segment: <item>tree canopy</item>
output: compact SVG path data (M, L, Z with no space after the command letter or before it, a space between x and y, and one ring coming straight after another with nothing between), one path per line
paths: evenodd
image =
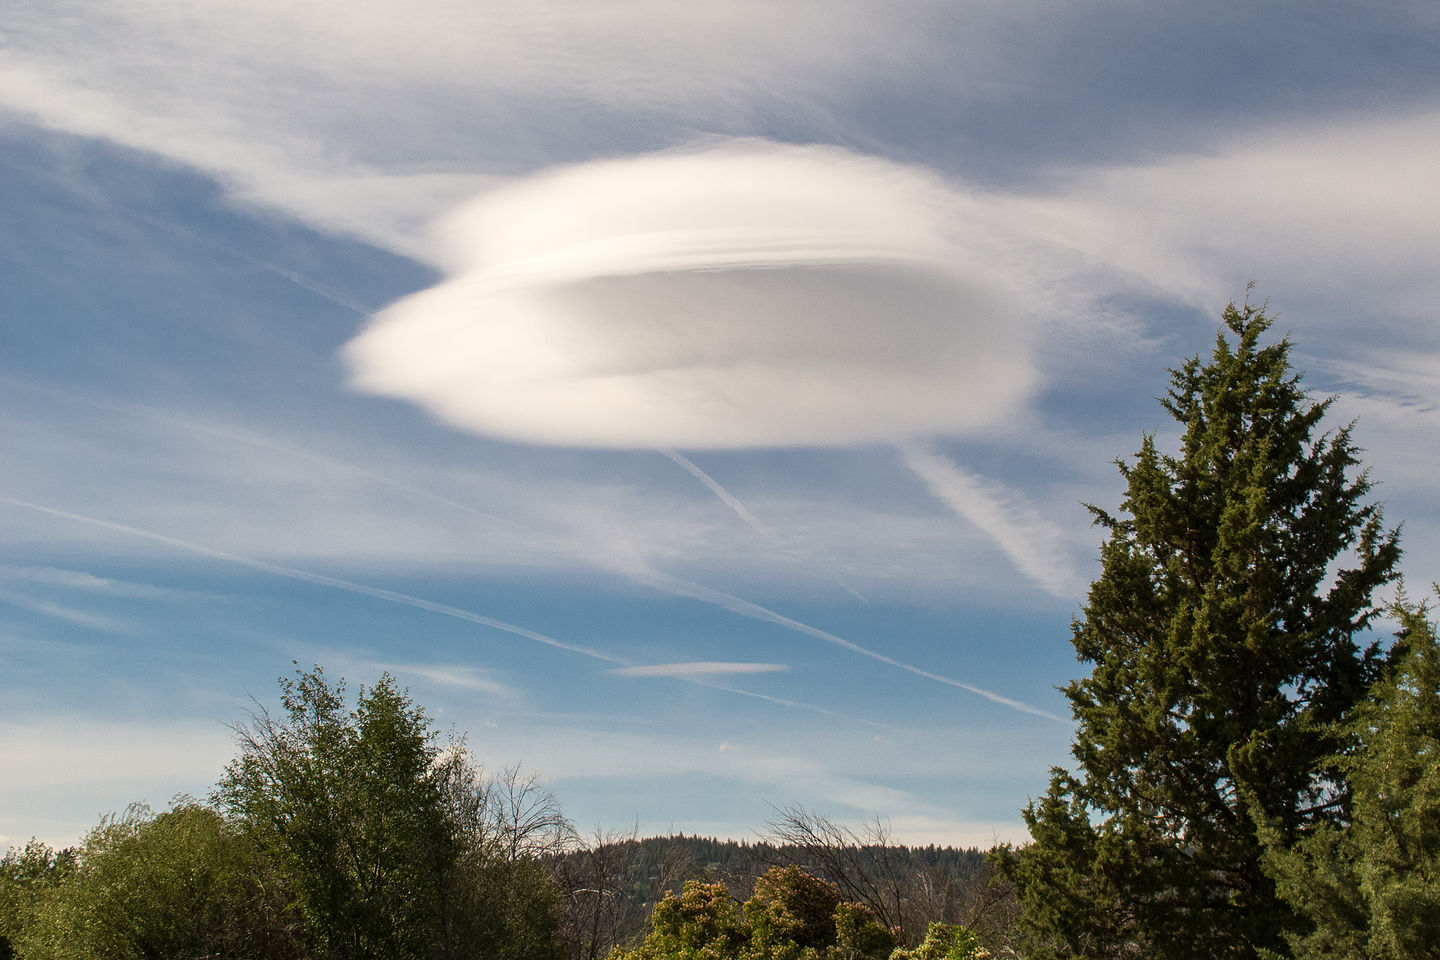
M1146 435L1133 462L1117 462L1127 490L1117 513L1090 508L1109 535L1101 550L1102 569L1071 632L1077 658L1092 665L1090 674L1064 688L1078 726L1072 749L1076 770L1054 770L1049 791L1024 811L1034 843L1007 861L1039 951L1086 957L1256 957L1306 925L1265 870L1260 824L1281 844L1348 815L1351 790L1335 761L1337 726L1363 698L1379 670L1380 654L1364 633L1375 614L1374 591L1394 578L1399 532L1385 529L1348 427L1321 432L1329 400L1310 400L1290 366L1288 340L1263 343L1272 321L1261 307L1229 305L1209 359L1192 358L1174 371L1162 406L1182 429L1178 455L1162 454L1155 436Z
M1346 824L1321 823L1290 847L1277 843L1268 851L1268 865L1277 880L1280 895L1313 923L1312 929L1287 936L1297 960L1358 956L1381 960L1440 956L1440 641L1424 606L1412 606L1401 598L1391 609L1401 628L1383 674L1343 726L1342 752L1334 759L1352 787L1351 812Z
M55 960L121 960L154 956L171 960L220 956L246 959L335 958L557 960L564 954L558 892L538 857L571 831L548 792L514 768L486 780L470 763L462 741L440 745L427 716L386 674L348 705L343 682L331 683L319 667L281 679L281 715L262 709L236 728L240 748L207 804L183 797L158 816L142 804L102 821L76 850L57 855L37 842L0 860L0 956Z
M681 893L668 895L655 907L647 937L632 950L617 950L611 960L887 960L896 946L895 935L880 924L865 905L845 902L838 888L796 867L775 867L756 880L752 897L742 904L734 900L722 882L687 881Z

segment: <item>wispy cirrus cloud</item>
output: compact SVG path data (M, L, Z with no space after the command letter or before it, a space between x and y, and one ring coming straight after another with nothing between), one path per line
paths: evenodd
M376 664L380 669L387 670L402 677L417 677L432 684L500 698L513 698L519 696L519 691L514 687L499 680L489 671L462 664L429 664L394 662Z
M401 592L260 560L150 530L0 495L0 503L162 544L173 549L265 572L276 576L417 609L482 626L563 651L623 667L636 666L623 658L591 647L568 642L528 628L466 609ZM758 606L654 572L640 581L660 585L666 592L716 602L714 598L723 598L719 605L748 616L764 619L813 635L918 674L970 691L1025 711L1056 719L1053 715L1021 703L914 668ZM677 675L679 679L745 697L871 725L875 722L853 717L809 703L716 684L696 676ZM471 683L485 682L472 676Z
M1433 266L1440 254L1440 225L1431 213L1440 206L1440 185L1432 173L1440 163L1440 112L1423 108L1312 119L1228 136L1205 152L1171 152L1136 162L1056 168L1051 186L998 199L1039 243L1073 251L1072 270L1077 278L1096 268L1111 274L1101 282L1114 291L1129 288L1185 300L1212 315L1216 304L1238 295L1245 279L1257 280L1263 293L1291 312L1341 328L1389 314L1429 323L1440 288Z
M113 597L149 600L173 601L190 600L211 595L173 588L156 586L97 575L83 571L43 566L0 564L0 582L17 582Z
M312 223L427 258L424 222L500 175L553 161L556 151L574 156L586 139L674 142L667 130L728 131L780 109L829 127L835 92L862 79L914 72L933 39L928 29L950 24L943 2L907 0L905 16L874 0L841 0L824 11L743 0L727 5L725 16L648 0L619 6L566 2L538 7L487 0L461 6L437 0L304 4L222 2L181 10L146 2L81 0L62 18L45 2L22 0L7 12L5 49L0 50L0 108L44 125L156 153L216 175L237 197L295 213ZM983 51L976 34L1007 18L1004 3L972 9L965 37Z
M101 632L122 634L130 632L132 626L112 616L82 609L70 604L54 602L33 596L22 591L0 588L0 604L13 606L23 610Z

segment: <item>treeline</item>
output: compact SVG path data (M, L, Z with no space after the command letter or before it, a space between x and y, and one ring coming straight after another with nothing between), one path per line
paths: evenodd
M100 822L77 848L55 851L36 841L0 859L0 960L123 960L127 958L336 958L486 958L490 960L595 960L645 938L655 907L695 880L752 899L772 867L809 868L807 887L791 880L768 889L778 897L802 888L813 911L815 890L833 891L831 906L852 902L884 930L892 945L923 936L926 921L950 917L977 925L1008 912L987 894L993 874L980 851L869 843L799 808L777 813L777 836L806 842L745 843L692 837L579 836L539 779L511 768L483 777L460 742L440 743L426 715L386 674L348 703L343 680L333 684L319 667L281 679L281 714L260 710L235 729L240 750L207 800L181 797L160 814L140 804Z
M632 943L644 936L654 907L668 895L680 894L686 880L721 885L737 904L753 897L757 880L775 868L795 868L829 885L844 902L864 905L886 929L898 929L897 942L919 943L932 921L962 925L979 932L990 943L1010 939L1017 907L1010 885L997 875L986 851L935 846L917 847L889 843L882 825L874 824L858 835L798 806L779 811L772 826L774 841L747 842L680 835L648 838L604 836L547 857L545 863L561 889L570 891L572 941L581 957L604 956L607 948ZM808 835L812 842L784 842Z
M331 684L319 667L282 680L282 715L262 710L235 728L240 748L207 802L181 797L159 815L140 805L102 821L77 849L55 852L36 842L6 855L0 867L0 957L115 960L126 958L434 958L491 957L500 960L562 960L565 952L561 895L540 860L569 839L569 827L550 796L513 771L485 779L471 763L462 743L439 744L424 713L386 675L347 705L343 682Z

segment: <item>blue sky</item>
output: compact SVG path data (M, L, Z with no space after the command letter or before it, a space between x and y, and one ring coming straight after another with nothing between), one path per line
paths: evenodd
M1410 581L1440 578L1435 485L1440 371L1440 11L1432 4L934 2L449 4L19 0L0 33L0 830L0 843L74 840L104 812L208 789L232 750L229 729L296 659L363 683L388 669L491 769L518 762L543 774L579 826L753 836L780 804L800 803L848 822L884 817L901 840L974 844L1022 837L1019 809L1068 758L1069 716L1056 687L1076 674L1067 628L1094 573L1099 535L1081 504L1118 501L1113 459L1175 432L1156 404L1169 366L1210 347L1223 306L1254 280L1317 395L1338 394L1331 426L1353 420L1390 522L1403 522Z

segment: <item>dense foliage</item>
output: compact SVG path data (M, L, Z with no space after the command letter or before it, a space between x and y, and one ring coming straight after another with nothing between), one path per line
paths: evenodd
M966 927L942 923L931 923L922 941L912 949L899 945L904 935L897 929L887 929L866 905L846 900L840 888L795 866L776 866L754 879L751 896L742 903L734 898L723 882L688 881L679 894L669 894L655 907L647 936L632 949L615 951L610 960L976 960L990 955Z
M158 817L142 805L131 807L123 816L106 819L85 838L68 876L39 901L27 927L15 942L22 957L43 960L70 958L180 958L222 956L240 958L288 958L305 956L303 937L287 895L287 884L244 833L212 810L185 799Z
M864 905L844 902L836 887L795 867L775 867L756 880L752 896L742 904L733 899L722 882L688 881L679 895L668 895L654 908L649 935L634 950L614 953L613 960L885 960L894 948L895 939Z
M1093 671L1065 688L1077 723L1074 772L1055 770L1049 792L1024 812L1034 843L1008 862L1039 954L1091 957L1242 958L1282 948L1307 922L1279 893L1265 866L1266 846L1284 846L1327 825L1342 826L1350 806L1350 785L1334 761L1338 725L1363 700L1380 664L1377 649L1356 644L1376 610L1371 596L1392 577L1399 555L1396 532L1384 530L1348 430L1317 432L1329 403L1309 401L1290 368L1288 341L1261 344L1270 322L1262 309L1229 306L1212 357L1191 359L1175 372L1163 405L1183 430L1179 456L1162 455L1153 436L1145 437L1135 463L1119 465L1128 487L1118 515L1093 510L1110 535L1102 549L1102 571L1072 632L1077 655Z
M38 843L4 857L0 880L0 950L39 960L226 957L287 960L291 958L484 958L488 960L557 960L564 955L558 893L540 862L552 805L513 777L484 782L469 763L461 743L440 748L424 713L385 675L347 707L343 684L331 684L319 668L282 680L282 718L262 711L237 729L241 750L216 788L213 806L183 799L158 817L142 806L100 823L77 849L57 857Z
M640 838L610 835L546 859L562 890L577 891L567 899L572 957L582 960L603 956L608 948L644 936L652 909L666 894L679 893L685 880L694 878L723 883L734 898L749 899L758 877L773 866L797 866L839 888L846 900L905 904L901 923L876 915L885 926L901 926L908 942L920 941L930 923L961 924L974 930L991 948L1007 941L1016 907L1008 885L1000 882L982 850L872 842L876 837L837 837L833 849L782 841L777 830L773 840L750 842L687 836Z
M1351 809L1346 824L1321 824L1291 847L1277 843L1269 852L1269 867L1277 879L1280 895L1313 923L1311 929L1288 936L1296 960L1355 957L1389 960L1440 956L1440 643L1423 607L1413 607L1400 600L1392 610L1402 627L1384 673L1342 728L1345 738L1336 761L1352 789Z

